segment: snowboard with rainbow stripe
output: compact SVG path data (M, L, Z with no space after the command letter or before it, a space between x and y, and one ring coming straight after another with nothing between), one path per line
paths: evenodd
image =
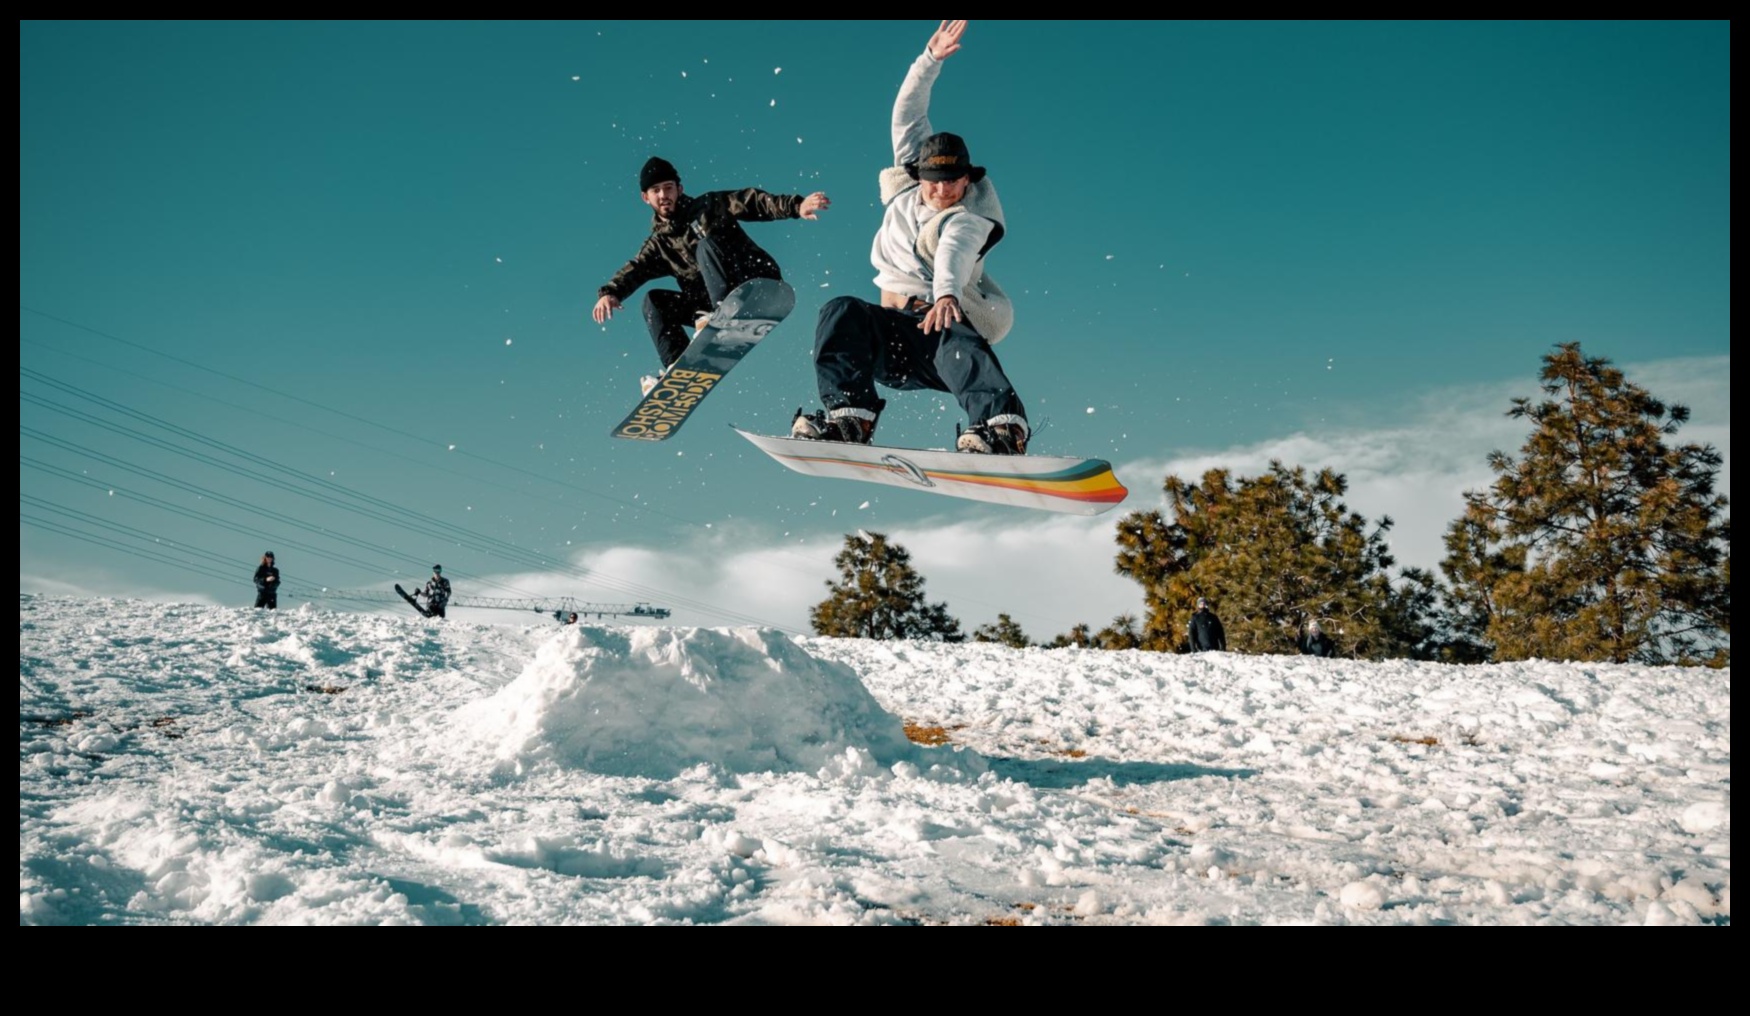
M928 493L1039 510L1089 516L1104 513L1120 504L1128 493L1105 460L1067 457L987 455L945 450L915 449L760 435L734 427L737 432L787 468L806 475L864 481L909 488Z

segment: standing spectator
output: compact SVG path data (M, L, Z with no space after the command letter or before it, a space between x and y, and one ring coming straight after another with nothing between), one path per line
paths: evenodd
M265 552L254 574L254 581L257 591L257 595L254 606L259 609L277 609L277 597L280 575L275 563L275 555L271 552Z
M441 618L445 617L445 609L447 602L451 597L451 584L442 574L441 565L434 564L432 577L416 595L424 597L427 616Z
M1224 629L1218 617L1210 610L1206 598L1199 597L1196 602L1196 609L1190 619L1188 631L1190 645L1193 652L1217 651L1226 651Z
M1334 644L1322 631L1319 623L1315 618L1307 622L1305 634L1300 638L1299 647L1302 654L1324 657L1330 657L1335 655Z

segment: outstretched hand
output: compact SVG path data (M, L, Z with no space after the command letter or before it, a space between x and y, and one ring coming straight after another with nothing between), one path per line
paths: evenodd
M818 218L816 212L830 208L831 202L827 195L823 192L816 192L805 196L799 207L798 214L802 219L814 220Z
M939 61L944 60L958 50L961 45L960 40L968 24L966 20L950 21L944 20L940 25L928 42L927 49L934 58Z
M593 320L600 325L610 319L615 311L621 308L622 304L620 300L610 295L605 295L600 297L593 307L592 314Z

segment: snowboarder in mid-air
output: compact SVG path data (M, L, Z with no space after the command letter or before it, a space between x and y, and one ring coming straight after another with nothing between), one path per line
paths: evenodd
M970 427L958 436L956 448L969 453L1025 454L1030 433L1025 410L991 347L1010 331L1014 312L1009 298L984 270L984 257L1006 234L1005 215L985 168L973 164L966 141L958 134L933 132L928 113L931 90L945 60L960 49L967 21L942 21L909 69L893 107L891 129L895 164L880 173L880 195L886 209L870 253L881 295L879 304L844 295L828 302L819 313L814 354L822 411L794 416L791 437L869 444L885 401L877 395L876 383L895 390L929 389L953 394L968 415Z
M703 321L733 289L753 278L782 279L778 263L749 237L740 223L791 218L814 220L831 205L826 193L778 195L754 188L705 192L696 196L684 194L677 168L660 157L651 157L642 167L638 181L642 200L654 210L650 234L634 257L599 288L592 314L595 323L605 323L638 288L657 278L674 277L680 290L655 289L646 294L641 310L664 371L678 359L689 345L688 328L703 328ZM646 395L657 384L658 375L647 375L640 381Z

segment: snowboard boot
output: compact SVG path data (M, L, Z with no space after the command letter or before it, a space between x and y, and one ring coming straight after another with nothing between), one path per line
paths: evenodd
M830 414L824 410L805 415L799 407L794 418L790 436L794 438L864 444L871 444L876 419L873 413L866 417L860 414L870 412L865 410L845 409L835 410Z
M1029 434L1027 423L1018 416L1008 415L971 427L958 435L956 446L958 451L982 454L1025 455Z
M640 379L641 390L643 396L648 396L666 374L672 365L666 366L656 375L643 375Z

